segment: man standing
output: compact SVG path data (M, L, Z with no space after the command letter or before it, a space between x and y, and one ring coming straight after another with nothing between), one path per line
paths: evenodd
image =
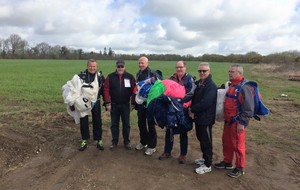
M183 61L178 61L176 64L176 73L171 76L170 79L176 82L185 87L186 94L184 98L182 99L182 103L184 103L189 102L192 98L195 88L194 80L192 75L186 73L186 63ZM187 136L188 129L185 128L187 127L180 126L178 132L180 136L180 155L178 158L179 163L182 164L186 161L186 157L188 148L188 134ZM166 128L164 153L159 157L159 161L160 160L166 159L171 157L171 152L173 148L174 139L173 134L174 136L174 130L173 132L170 128ZM183 109L184 114L184 118L185 116L187 121L189 119L188 112L188 103L186 107L185 105ZM192 129L192 121L191 124L191 128L189 129Z
M119 122L121 116L123 129L122 131L124 147L129 150L131 149L130 141L129 137L130 131L130 113L131 107L130 100L134 102L133 94L133 90L135 86L135 80L133 76L125 70L125 62L122 60L118 60L116 63L116 71L108 75L105 81L104 88L104 99L106 110L110 112L111 120L111 124L112 144L109 149L113 150L118 144L119 136Z
M70 111L73 113L77 113L79 114L73 114L76 122L76 115L80 118L80 129L82 140L79 150L82 151L86 149L88 145L88 139L90 139L89 128L89 122L88 115L90 111L92 112L93 134L93 139L97 141L97 149L104 150L102 139L102 126L100 96L102 93L102 89L105 79L100 72L96 71L98 66L95 59L89 59L87 63L87 69L79 74L74 76L63 88L65 94L64 98L64 102L69 105L68 111Z
M217 95L217 87L213 80L211 75L209 63L204 62L199 65L198 70L199 75L200 79L196 83L196 88L192 102L191 108L190 110L193 115L194 113L194 118L196 130L196 135L198 140L199 140L202 153L202 158L195 160L195 163L201 165L194 171L199 174L203 174L211 171L212 159L213 154L212 147L212 127L215 122L215 118Z
M213 165L219 169L233 169L231 172L228 173L228 176L233 177L238 177L244 174L243 170L245 166L246 158L245 149L245 140L246 132L245 128L249 125L249 119L252 115L254 111L253 91L252 87L246 84L242 86L240 94L239 92L238 100L234 99L236 92L236 86L244 81L243 74L243 67L239 65L232 65L229 69L228 73L229 79L231 83L227 92L224 105L224 115L225 119L222 138L223 152L224 159L220 163ZM235 154L236 159L235 164L236 167L234 169L232 163ZM239 101L241 110L239 112L238 108L237 101Z
M146 119L146 102L142 103L144 104L137 104L136 107L138 118L138 124L140 136L140 143L136 146L136 150L141 150L147 147L148 147L146 151L145 150L145 155L152 155L156 150L157 140L157 136L156 132L155 125L151 124L148 123ZM136 76L136 81L138 82L153 77L161 79L163 78L157 74L159 73L151 70L148 66L148 58L144 56L143 56L139 58L138 62L139 66L139 70Z

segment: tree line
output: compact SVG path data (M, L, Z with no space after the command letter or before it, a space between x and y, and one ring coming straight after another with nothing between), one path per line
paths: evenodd
M91 58L99 59L104 60L114 60L118 59L129 60L136 60L142 55L130 54L118 54L109 47L108 50L106 47L98 52L90 51L92 52L85 52L81 49L76 49L65 46L56 45L52 46L45 42L42 42L33 47L31 47L27 41L23 39L17 34L12 34L6 39L0 39L0 59L56 59L85 60ZM194 61L223 62L244 63L271 63L276 62L285 63L296 62L300 62L300 52L296 50L287 51L278 53L274 53L267 55L262 55L256 52L252 51L245 54L231 54L227 55L211 54L205 54L196 57L192 55L164 54L141 54L147 56L151 60L162 60L175 61L179 60Z

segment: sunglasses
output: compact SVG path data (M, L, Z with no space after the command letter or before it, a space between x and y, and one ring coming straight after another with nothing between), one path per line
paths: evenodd
M117 66L117 68L124 68L124 66Z
M205 73L209 70L198 70L199 73Z

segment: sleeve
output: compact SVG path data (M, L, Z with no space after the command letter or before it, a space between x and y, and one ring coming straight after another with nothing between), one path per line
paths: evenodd
M108 104L112 103L111 102L110 91L110 79L108 75L104 82L103 89L103 100L105 105Z
M241 90L241 92L238 98L241 103L241 111L239 114L239 119L240 117L239 123L245 126L248 126L249 122L249 119L253 116L254 110L254 100L253 91L252 87L248 85L244 85Z
M136 94L134 92L136 84L136 81L134 77L132 75L131 84L131 88L132 92L131 99L131 103L132 105L136 105L135 98Z
M186 92L187 92L185 96L182 100L183 103L187 102L191 100L192 100L194 93L194 92L196 88L195 82L193 78L194 77L190 77L188 80L186 88Z

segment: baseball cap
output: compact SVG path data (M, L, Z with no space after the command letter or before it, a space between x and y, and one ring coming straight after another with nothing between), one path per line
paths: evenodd
M116 62L116 66L125 66L125 62L123 60L119 60Z

